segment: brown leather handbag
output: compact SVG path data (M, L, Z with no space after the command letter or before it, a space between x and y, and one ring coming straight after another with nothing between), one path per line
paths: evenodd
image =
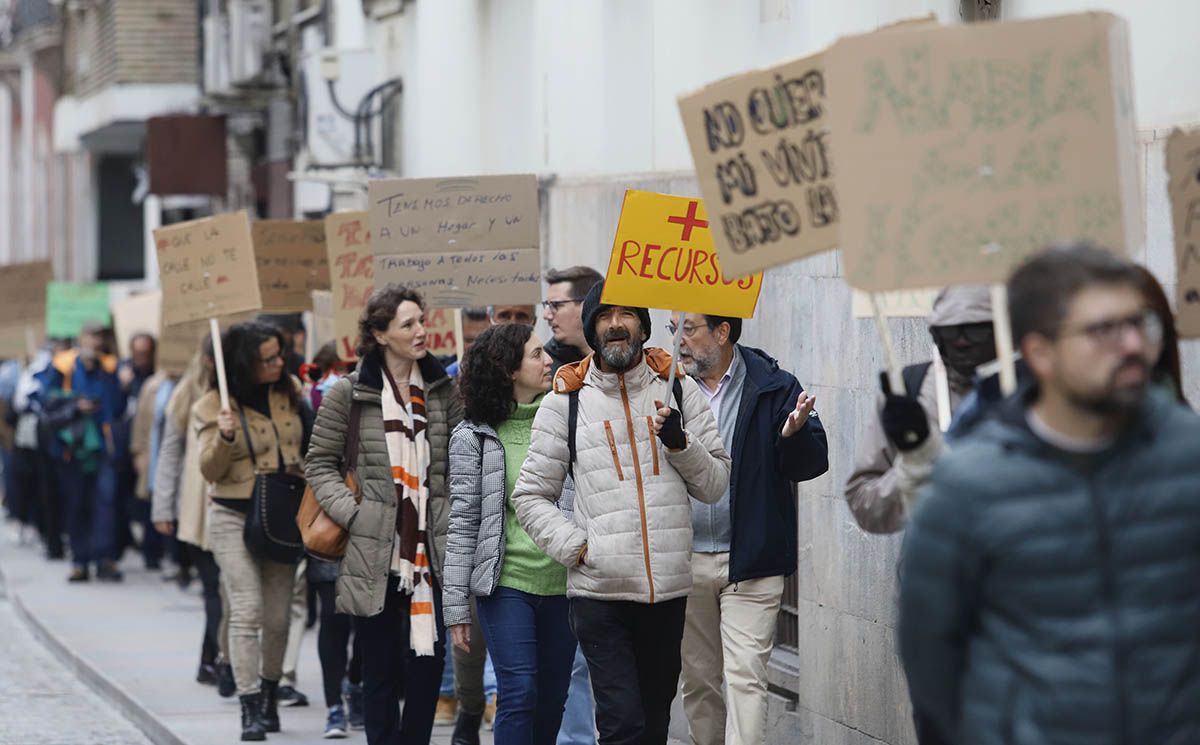
M321 507L310 484L305 489L296 518L305 550L317 558L337 562L344 556L349 538L348 532L334 521ZM354 496L356 503L361 503L361 489L355 472L359 451L361 404L356 401L351 404L350 419L343 448L340 472L345 484Z

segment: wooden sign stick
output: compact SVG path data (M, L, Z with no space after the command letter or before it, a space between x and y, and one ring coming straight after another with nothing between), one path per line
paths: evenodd
M219 392L222 410L230 410L229 396L220 330L218 321L215 317L210 319L210 329L215 367L217 375Z
M463 316L461 307L453 310L454 316L454 332L456 348L456 356L461 370L464 361L465 349L463 334Z
M885 362L888 379L893 395L904 395L904 386L902 373L895 352L893 340L887 323L880 309L876 293L870 293L869 296L872 310L884 349Z
M671 366L668 379L668 392L667 405L669 409L674 399L673 390L679 364L679 357L683 332L684 324L683 320L684 314L681 313L680 322L675 331L673 342L673 349L671 359Z
M997 355L999 364L1000 386L1002 395L1007 397L1015 393L1017 385L1014 350L1007 289L1006 285L998 283L991 286L991 296Z

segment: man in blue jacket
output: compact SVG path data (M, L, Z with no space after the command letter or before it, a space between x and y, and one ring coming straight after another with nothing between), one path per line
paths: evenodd
M67 530L70 540L73 569L68 581L81 582L90 579L89 566L94 563L98 580L117 581L123 578L117 567L117 516L113 426L125 410L126 397L116 375L117 359L103 353L103 328L90 324L81 331L78 348L56 354L49 366L35 376L40 384L39 396L49 437L48 449L59 490L67 505Z
M1152 389L1150 372L1161 350L1164 327L1142 293L1140 276L1130 262L1092 247L1055 248L1025 263L1008 282L1013 337L1034 380L1029 388L1008 399L940 458L906 533L900 568L899 647L914 704L933 718L949 742L977 745L1182 745L1200 742L1200 502L1200 419L1165 392Z
M693 589L688 601L683 642L682 694L692 738L695 745L758 745L765 741L768 698L768 666L786 578L798 569L796 483L816 478L829 469L826 433L815 411L815 397L803 391L796 378L763 351L738 344L743 319L708 315L674 313L669 329L673 335L679 323L683 325L680 361L708 399L724 445L733 458L729 488L723 498L712 506L693 499Z

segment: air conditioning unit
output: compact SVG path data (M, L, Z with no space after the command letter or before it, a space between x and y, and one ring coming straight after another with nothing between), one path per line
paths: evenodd
M265 69L266 56L270 48L273 26L271 0L229 0L228 7L229 41L229 61L230 81L234 86L258 83Z
M354 159L354 125L352 120L338 111L331 93L331 88L342 108L353 113L364 96L378 81L374 54L368 49L324 49L307 53L303 59L303 74L306 111L306 145L311 165L350 164Z

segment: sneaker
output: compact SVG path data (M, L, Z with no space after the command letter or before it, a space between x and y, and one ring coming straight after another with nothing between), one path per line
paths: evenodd
M87 566L74 566L67 579L68 583L82 583L90 581L90 575Z
M276 697L279 705L285 707L305 707L309 705L307 697L292 686L288 685L283 685L278 688Z
M121 582L123 579L123 574L112 561L104 561L99 564L97 568L96 575L97 580L108 582Z
M221 698L231 698L236 692L236 684L231 665L226 662L216 664L217 680L217 687L218 693Z
M344 708L340 705L329 707L323 737L325 739L341 739L346 738L348 733L347 720Z
M497 709L498 695L494 694L488 699L483 715L485 727L488 731L494 731L494 722Z
M351 684L348 680L343 682L342 692L346 701L347 717L351 730L363 730L365 726L365 719L363 703L363 692L361 683L357 685Z
M435 713L434 725L439 726L447 726L454 725L456 721L458 704L456 699L451 696L439 696Z
M205 685L217 685L218 679L215 665L208 663L201 663L198 669L196 678L196 682Z

